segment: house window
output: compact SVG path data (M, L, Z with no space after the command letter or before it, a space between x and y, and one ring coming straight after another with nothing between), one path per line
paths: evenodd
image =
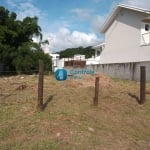
M101 53L98 49L97 51L97 56L100 56L100 52Z
M145 24L145 31L150 31L150 24Z
M150 24L146 23L142 23L141 28L141 44L142 46L146 45L150 45Z

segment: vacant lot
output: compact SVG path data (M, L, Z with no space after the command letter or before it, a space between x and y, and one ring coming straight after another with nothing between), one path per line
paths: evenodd
M0 150L150 150L150 95L146 94L146 101L143 105L139 105L136 100L135 97L139 96L139 82L129 81L114 80L102 75L100 79L99 104L98 107L93 107L92 102L94 94L94 76L86 76L83 80L68 79L67 81L61 82L56 81L53 76L44 76L44 98L45 108L43 112L36 112L37 96L37 92L38 76L23 76L1 77L0 80ZM150 92L150 84L147 84L147 91Z

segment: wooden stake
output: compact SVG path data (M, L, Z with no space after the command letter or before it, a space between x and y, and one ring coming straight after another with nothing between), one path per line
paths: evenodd
M38 88L38 102L37 109L38 111L42 111L43 109L43 80L44 68L44 64L42 60L39 60L39 73Z
M99 88L99 77L96 77L95 80L95 95L93 101L94 99L93 104L94 106L98 106L98 102Z
M145 101L145 94L146 80L146 71L145 66L141 66L140 69L140 104L143 104Z

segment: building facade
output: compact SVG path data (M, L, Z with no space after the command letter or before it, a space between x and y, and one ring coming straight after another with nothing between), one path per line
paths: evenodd
M135 80L139 80L139 69L141 65L142 65L146 66L147 70L147 79L150 80L149 73L150 75L150 23L144 22L143 23L144 18L149 17L150 15L150 11L145 9L130 6L124 5L118 5L113 11L107 19L101 28L100 32L104 34L105 36L105 41L104 39L105 47L100 56L100 63L98 66L94 66L96 70L107 74L113 77L129 79Z

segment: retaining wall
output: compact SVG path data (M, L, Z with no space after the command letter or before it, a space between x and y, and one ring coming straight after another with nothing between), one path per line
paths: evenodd
M150 62L134 62L132 63L127 63L111 64L106 64L90 65L86 66L86 69L92 69L96 72L100 72L110 76L114 78L125 79L134 80L139 81L140 79L140 66L145 66L146 68L146 80L149 81L150 81Z

